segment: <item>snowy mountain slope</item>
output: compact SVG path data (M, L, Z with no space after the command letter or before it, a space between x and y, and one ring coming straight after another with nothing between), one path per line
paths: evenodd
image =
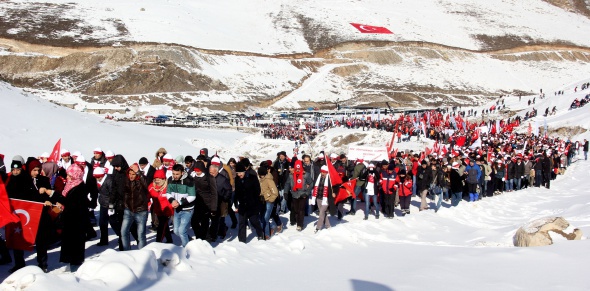
M131 108L129 115L151 115L162 110L162 104L170 107L169 113L197 113L207 109L227 111L276 109L333 108L336 100L347 106L382 106L386 101L397 107L442 106L457 104L484 104L490 96L534 92L540 87L558 87L566 80L580 78L573 73L587 71L590 58L588 46L590 19L583 13L574 13L540 0L511 1L393 1L373 0L360 2L352 0L322 1L241 1L229 0L213 3L198 1L56 1L3 1L0 6L0 67L0 79L17 86L30 89L48 99L79 104L78 109L100 104ZM355 22L388 27L394 34L361 34L348 23Z
M209 289L224 289L259 290L262 283L286 290L314 289L373 290L472 290L476 285L479 290L587 290L590 286L579 264L589 259L587 235L590 231L589 183L587 178L590 163L576 159L565 175L552 182L551 190L536 188L505 194L473 203L462 202L458 207L450 207L445 201L439 213L418 210L419 200L413 200L410 216L376 220L371 214L368 221L362 220L363 209L355 216L347 216L341 224L331 217L332 229L313 234L314 215L306 219L307 228L301 233L290 227L268 241L256 241L251 233L248 244L239 243L232 229L229 240L211 245L202 241L193 241L184 249L176 246L153 243L153 233L149 233L149 244L144 250L121 253L94 246L97 241L87 242L87 260L76 274L64 272L65 267L58 262L59 249L50 252L50 274L41 274L35 266L30 266L8 277L6 271L11 266L0 266L1 290L83 289L88 290L120 289L139 290L150 289L199 287ZM90 153L94 147L101 146L122 153L130 160L149 155L163 145L175 155L193 153L203 145L220 144L219 151L225 153L248 150L254 153L266 152L271 155L280 150L289 150L290 142L260 140L259 136L226 131L163 129L128 123L112 123L56 106L3 84L0 93L3 97L3 116L5 120L0 131L1 144L0 152L10 157L17 153L27 157L48 150L60 136L68 149ZM512 237L518 227L531 220L550 215L564 216L572 225L581 229L586 237L581 241L557 241L554 246L531 248L512 248ZM358 134L364 133L337 128L325 132L314 146L335 152L342 148L333 142L348 132ZM362 140L366 145L381 146L388 136L372 130ZM27 252L27 264L35 265L34 254ZM424 145L413 143L400 145L420 150ZM47 130L48 120L54 121L56 130ZM111 232L111 248L115 248L116 236ZM565 117L578 112L569 111L555 117ZM551 120L549 126L558 126L561 121ZM189 144L193 138L199 146L194 147ZM509 103L518 99L513 97L506 99ZM561 99L560 106L569 101Z
M37 31L39 41L69 37L81 43L91 40L106 43L122 40L144 42L173 43L209 49L254 52L268 54L284 54L313 51L331 46L337 42L375 40L398 41L424 41L471 49L483 49L495 46L491 40L509 38L521 43L536 42L558 42L589 46L590 19L580 14L572 13L540 0L478 1L473 0L447 1L428 0L417 2L381 0L360 1L350 0L324 1L273 1L265 0L249 1L225 0L216 2L172 0L164 1L105 1L77 0L23 1L3 1L0 7L4 8L3 16L9 19L23 11L29 11L26 15L40 23L50 18L49 12L64 20L80 20L83 31L56 31L49 33L30 23L18 27L19 21L7 25L2 35L17 39L28 37L31 31ZM389 27L395 34L391 35L379 35L361 34L350 26L350 22Z

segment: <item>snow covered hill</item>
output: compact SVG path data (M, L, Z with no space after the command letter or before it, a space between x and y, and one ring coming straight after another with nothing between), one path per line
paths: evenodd
M165 1L19 1L0 2L0 55L0 79L61 103L76 103L79 110L105 106L130 109L126 116L152 115L163 110L171 114L201 113L209 110L250 112L267 110L304 109L309 107L334 108L337 101L344 106L383 106L386 101L395 107L416 108L425 105L435 107L459 104L483 104L493 97L508 94L532 94L541 89L561 86L581 72L587 72L590 59L590 20L587 6L563 7L539 0L481 1L386 1L382 0L292 1L247 1L227 0L215 2L171 0ZM351 22L387 27L395 34L364 34L352 27Z

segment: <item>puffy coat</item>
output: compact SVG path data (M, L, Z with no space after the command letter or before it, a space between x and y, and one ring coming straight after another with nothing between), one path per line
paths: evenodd
M259 212L260 198L259 200L260 190L260 184L256 175L246 172L245 178L236 177L235 184L235 196L236 204L239 213L248 217L256 214Z

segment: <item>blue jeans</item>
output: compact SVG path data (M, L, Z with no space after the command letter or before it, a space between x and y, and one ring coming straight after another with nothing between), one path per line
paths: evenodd
M505 191L513 190L513 179L506 179L505 184Z
M535 170L535 185L533 186L537 187L541 187L540 186L542 182L542 171L540 170Z
M123 219L121 233L121 237L124 250L130 250L130 246L129 235L131 226L134 220L137 225L138 238L139 242L138 244L138 248L141 249L146 246L146 227L148 211L133 212L129 209L125 209Z
M456 193L452 193L451 200L451 205L453 206L457 206L462 199L462 192L454 192Z
M514 188L516 189L514 190L520 190L521 188L521 178L515 178L514 180L515 184Z
M416 192L417 190L416 177L415 175L413 176L412 177L413 182L412 187L412 195L415 196L417 192Z
M189 241L188 232L188 228L190 224L194 209L189 210L184 210L175 213L173 221L174 225L174 233L181 238L181 242L183 247L187 245Z
M443 199L449 199L449 189L444 187L440 188L442 189L442 195Z
M368 215L370 211L370 201L372 200L374 204L376 212L376 217L379 217L379 208L378 195L372 195L370 196L366 196L365 199L365 218L368 218Z
M281 203L280 203L278 211L282 211L283 213L287 213L287 200L284 195L284 190L280 190L279 193L279 194L281 198Z
M353 198L351 204L351 212L354 213L356 212L356 204L358 197L360 193L366 194L366 190L364 187L365 185L361 186L356 186L354 189L355 194L357 198ZM365 199L367 198L365 197L364 197ZM364 196L366 196L365 194Z
M270 220L270 219L274 205L274 203L266 202L265 204L266 208L264 216L262 219L261 223L264 233L267 234L266 230L266 226L269 224Z
M586 161L587 160L588 152L589 151L584 151L584 156Z

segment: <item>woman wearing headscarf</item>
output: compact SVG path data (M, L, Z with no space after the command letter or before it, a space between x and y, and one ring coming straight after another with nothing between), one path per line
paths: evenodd
M75 272L84 261L85 257L86 225L87 227L87 207L88 203L86 187L83 181L84 171L79 167L73 166L68 168L67 173L67 181L62 193L62 197L57 204L63 211L62 215L64 223L63 227L60 260L61 262L70 264L70 271Z

